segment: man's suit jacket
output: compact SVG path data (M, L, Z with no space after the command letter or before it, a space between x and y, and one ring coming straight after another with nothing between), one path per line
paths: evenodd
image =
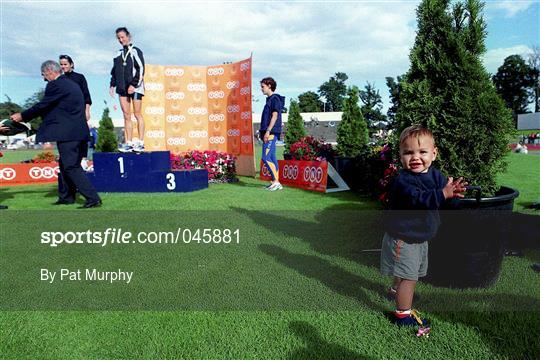
M89 129L86 122L84 97L78 84L69 79L66 76L62 75L55 80L49 81L46 87L43 99L38 103L27 110L21 113L24 122L42 115L43 121L38 130L36 137L36 142L71 141L83 141L89 139Z

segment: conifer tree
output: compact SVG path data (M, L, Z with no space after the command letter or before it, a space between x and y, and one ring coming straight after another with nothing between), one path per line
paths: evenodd
M421 124L432 130L439 152L437 166L448 176L463 176L470 184L482 186L485 193L493 193L496 189L496 176L506 168L505 156L508 152L508 141L513 132L511 113L497 93L481 61L481 57L485 50L486 24L482 17L483 4L477 0L466 0L456 3L446 0L423 0L417 10L418 28L415 42L410 54L410 68L402 81L396 120L398 133L411 124Z
M286 132L284 141L285 143L285 152L289 154L291 145L298 141L303 137L307 135L304 126L304 122L300 114L299 107L298 103L294 100L291 100L291 103L289 111Z
M348 89L347 96L343 102L343 112L341 120L337 130L337 151L340 156L349 157L355 157L361 155L367 150L368 138L368 131L366 122L362 114L360 107L358 103L359 99L359 89L355 86Z
M99 124L98 133L98 140L96 146L96 152L115 152L118 147L117 139L114 132L114 128L112 120L109 115L110 111L108 107L104 109L102 117Z

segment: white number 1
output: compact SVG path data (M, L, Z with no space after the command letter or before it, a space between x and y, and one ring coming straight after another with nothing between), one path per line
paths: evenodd
M119 157L118 159L120 170L120 174L123 175L124 173L124 164L123 157Z

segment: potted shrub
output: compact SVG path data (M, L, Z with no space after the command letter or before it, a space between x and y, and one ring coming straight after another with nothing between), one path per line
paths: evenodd
M337 155L335 161L335 167L341 176L351 189L359 189L362 183L361 178L363 175L362 169L363 157L368 153L368 127L358 104L359 98L359 92L358 87L354 86L348 89L347 96L344 100L342 118L337 130Z
M116 136L114 132L114 126L112 120L109 115L109 108L105 108L103 112L102 119L100 120L98 132L98 140L95 146L97 152L118 152L118 145Z
M503 253L500 216L509 216L512 209L513 199L519 195L516 190L497 187L496 175L505 170L509 140L514 133L511 113L497 93L486 70L482 66L481 57L485 50L486 24L482 17L483 4L477 0L471 0L450 4L449 0L423 0L417 9L418 29L414 45L410 54L410 68L400 84L399 105L396 115L397 135L406 127L414 123L426 126L434 133L439 152L436 166L448 176L461 176L482 191L471 194L473 198L457 201L454 205L458 212L441 212L442 225L438 236L430 244L430 281L436 284L460 287L486 286L495 282L499 276Z
M291 103L289 111L286 132L284 141L285 145L283 155L285 160L292 160L291 150L291 146L302 138L306 136L306 132L304 126L304 122L300 114L298 103L294 100L291 100Z

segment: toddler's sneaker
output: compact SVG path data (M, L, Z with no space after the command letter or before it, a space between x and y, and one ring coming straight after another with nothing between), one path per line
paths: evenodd
M263 188L266 190L269 190L274 184L275 183L271 183L267 185L266 184Z
M404 316L399 316L394 313L392 315L393 317L392 322L399 326L416 326L425 327L429 326L429 321L421 317L419 312L413 309L409 312L411 313Z
M279 183L275 183L272 187L269 188L270 191L275 191L284 189L283 188L283 186L278 182Z

